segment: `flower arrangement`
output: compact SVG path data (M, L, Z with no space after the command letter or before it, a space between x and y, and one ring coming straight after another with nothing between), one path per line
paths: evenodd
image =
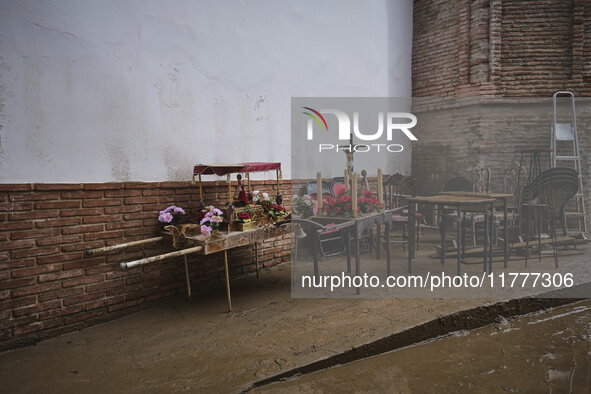
M308 193L306 194L300 197L300 196L294 194L292 197L292 209L296 211L296 213L300 215L304 218L314 216L314 206L315 202Z
M238 212L236 221L239 222L243 223L247 223L251 222L251 217L250 213L246 212Z
M272 200L269 194L265 192L261 192L258 190L256 190L252 192L252 201L253 203L262 202L272 202Z
M323 211L324 215L331 216L352 217L352 196L345 191L336 198L328 197L323 200ZM358 206L358 213L360 209Z
M358 197L358 207L362 213L366 213L373 212L383 208L383 206L379 204L377 199L375 195L370 191L366 190L362 192L362 196Z
M210 235L213 230L219 229L220 224L223 220L223 212L217 208L213 206L207 206L205 212L201 212L202 217L200 220L200 227L202 235Z
M329 216L352 217L352 197L349 191L344 191L336 198L328 197L323 200L323 214ZM378 204L378 201L371 191L364 191L357 199L357 212L368 213L374 212L384 207Z
M173 225L177 223L181 216L185 214L185 212L183 208L172 205L161 211L159 213L158 219L160 223Z
M287 213L285 208L277 204L272 204L268 212L270 216L274 217L278 217L286 215Z

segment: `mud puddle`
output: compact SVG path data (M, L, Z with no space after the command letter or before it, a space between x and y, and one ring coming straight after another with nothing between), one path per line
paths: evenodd
M470 331L460 331L441 338L310 374L288 381L275 383L255 389L255 393L274 392L298 393L347 392L374 392L411 393L451 392L504 393L510 392L585 393L591 392L591 301L585 301L509 320L501 319L495 324Z

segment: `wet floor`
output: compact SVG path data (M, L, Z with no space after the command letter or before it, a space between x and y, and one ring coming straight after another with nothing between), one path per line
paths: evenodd
M591 301L585 301L509 320L500 319L498 323L468 332L457 332L442 338L303 376L294 380L276 383L256 389L255 392L305 392L309 393L352 392L429 393L433 392L512 393L591 393Z

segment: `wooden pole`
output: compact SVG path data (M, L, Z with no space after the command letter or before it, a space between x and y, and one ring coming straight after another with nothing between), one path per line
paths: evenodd
M353 171L352 178L352 211L353 217L357 217L357 173Z
M250 175L249 173L248 173L246 173L247 180L248 190L249 194L251 191Z
M281 193L280 192L279 188L280 186L280 171L278 170L276 170L276 180L277 190L277 194Z
M199 176L199 189L200 197L200 201L203 201L203 195L202 182L202 178L200 173Z
M189 272L188 264L187 255L184 255L184 261L186 277L187 289L188 297L190 300L192 296L191 291L190 279Z
M377 194L378 204L383 205L384 201L383 196L383 180L382 169L378 167L377 172L377 178L378 176L377 183Z
M229 275L229 271L227 254L227 250L225 248L224 253L224 265L225 269L226 287L228 306L228 311L231 312L232 310L231 297L230 290Z
M231 205L233 201L232 200L231 180L231 174L227 174L228 192L228 204Z
M349 173L347 169L345 169L344 172L344 176L345 190L348 191L350 187L349 186Z
M318 216L322 215L323 211L322 212L323 204L323 195L322 180L322 176L321 172L317 172L317 194L318 212Z
M122 268L130 268L159 261L170 258L178 257L193 253L201 252L204 248L201 246L197 246L195 247L189 248L181 250L159 255L146 258L125 263L121 263L120 266Z
M155 238L150 238L142 240L134 241L126 243L120 244L94 249L88 249L85 251L86 255L92 255L106 252L120 249L124 249L133 246L145 244L155 242L161 241L164 237L153 237Z
M260 268L259 267L258 250L258 242L255 242L254 246L255 256L256 273L257 279L259 276L259 272Z

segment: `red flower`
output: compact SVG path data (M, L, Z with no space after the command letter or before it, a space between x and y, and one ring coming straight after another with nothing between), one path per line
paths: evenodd
M338 214L340 212L341 208L337 206L337 207L334 208L335 215L336 214Z
M347 203L344 207L345 210L350 210L351 208L351 204L349 203Z

